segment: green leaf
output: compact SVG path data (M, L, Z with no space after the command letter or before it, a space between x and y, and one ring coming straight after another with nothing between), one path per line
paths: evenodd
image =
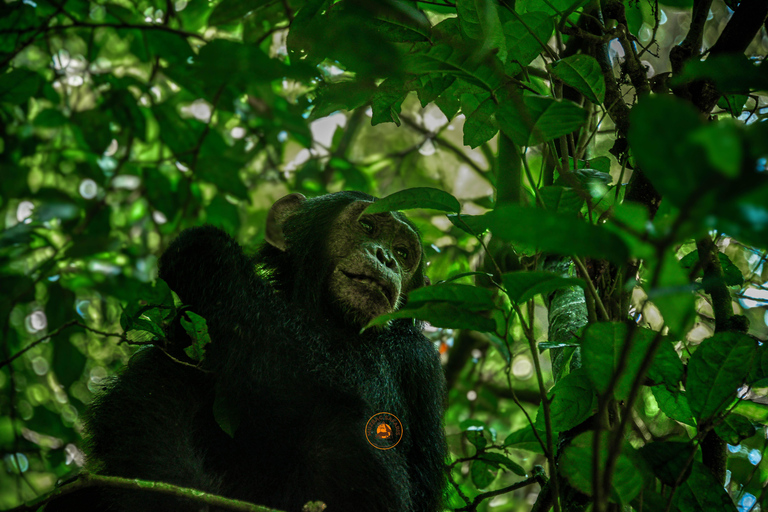
M586 284L581 278L566 278L552 272L538 271L518 271L520 272L505 273L502 277L505 289L511 301L520 304L526 302L539 294L546 295L557 289L568 287L578 286L586 289Z
M751 60L743 54L729 53L728 54L709 56L704 61L692 60L687 63L682 73L673 78L671 85L678 85L695 80L704 79L712 81L719 92L748 94L752 89L768 89L768 67L764 62Z
M483 33L476 6L474 0L459 0L455 3L461 30L465 37L469 39L478 39L482 38Z
M519 19L511 20L505 23L502 28L506 41L506 46L508 50L508 58L504 63L507 74L514 75L519 73L521 69L531 63L543 50L542 43L547 44L554 30L554 22L551 16L543 12L529 12L520 15Z
M436 210L456 213L460 212L461 206L458 200L450 194L444 191L438 189L426 187L418 187L400 191L389 195L376 201L365 209L365 213L378 213L399 210L404 210L418 208L432 209Z
M8 73L0 73L0 103L9 103L19 105L25 104L30 97L35 96L43 81L41 76L37 73L22 68L18 68Z
M679 356L673 347L673 344L664 339L659 346L653 362L647 373L647 378L656 383L663 383L670 389L677 389L684 376L684 366Z
M605 322L590 325L584 332L582 340L582 354L583 366L595 386L596 391L602 394L606 392L613 375L616 371L621 353L630 333L628 326L624 323ZM614 396L619 400L626 400L642 363L655 336L653 332L639 327L633 331L632 343L629 356L626 361L626 366L614 388Z
M426 52L415 52L404 57L403 61L404 71L417 75L426 74L444 74L459 77L470 83L487 91L494 91L501 86L503 79L503 72L498 60L491 55L479 55L469 52L463 48L456 48L446 44L438 44L430 47Z
M662 261L651 259L647 262L648 275L654 275L658 265L662 265L657 286L648 291L648 298L658 307L671 334L678 337L683 336L694 317L694 305L695 297L692 292L698 287L691 283L687 273L682 268L673 251L666 251Z
M542 251L565 255L575 255L606 259L622 265L628 256L628 250L622 239L602 226L596 226L575 217L536 208L523 207L518 205L504 205L481 216L448 216L455 225L463 229L469 229L472 234L480 234L489 229L497 236L510 242L524 244Z
M482 53L494 51L503 62L507 55L506 41L503 33L496 2L492 0L458 0L456 6L462 32L468 39L479 40L483 42L479 51Z
M198 158L195 173L200 179L207 181L216 185L221 192L227 193L244 200L248 200L248 191L240 177L241 163L221 156L206 155Z
M744 106L749 98L747 95L735 94L725 94L719 99L717 106L724 109L732 115L737 117L741 115L744 110Z
M734 410L734 412L747 418L755 423L762 424L768 423L768 405L756 402L745 400L740 400Z
M414 308L420 307L426 303L435 302L445 302L460 305L471 311L487 311L495 308L492 291L484 288L468 285L447 283L419 288L409 293L407 305Z
M724 275L724 283L728 286L740 286L744 284L744 279L742 273L725 253L719 252L718 255ZM680 261L681 267L689 270L694 268L698 263L698 251L694 250L683 257Z
M574 189L561 186L550 185L540 188L539 193L547 210L567 214L575 214L579 212L584 202L584 198L577 192Z
M764 343L758 347L755 356L754 362L750 370L747 383L755 387L764 387L765 379L768 379L768 344Z
M462 110L466 117L464 128L464 133L463 144L475 148L483 144L489 140L499 131L495 121L496 106L493 100L488 94L480 103L475 95L466 94L462 96Z
M274 80L293 75L292 71L278 59L272 59L256 45L244 44L223 39L215 39L202 47L199 54L195 60L195 77L210 86L211 100L223 84L246 91L251 84L270 83Z
M487 445L488 441L484 435L484 428L476 428L464 431L468 441L474 445L478 450L483 450Z
M398 126L400 126L400 121L399 114L401 110L401 106L408 92L405 88L403 80L389 78L380 84L374 93L372 98L371 107L373 113L371 123L373 125L390 122L394 122Z
M699 145L691 144L687 137L701 126L700 115L691 104L667 95L644 96L631 111L628 138L632 153L645 174L655 187L664 197L668 197L676 206L688 208L687 201L691 195L701 193L690 184L705 183L712 178L704 155Z
M611 494L609 498L611 502L626 504L632 501L643 489L649 477L649 471L644 461L626 441L617 457L612 483ZM581 434L574 438L570 444L564 448L560 462L560 470L575 488L588 495L592 495L592 474L594 443L594 432L590 431ZM604 469L608 455L607 451L608 437L607 432L602 432L598 459L600 467Z
M68 118L64 116L62 112L57 109L49 108L38 113L33 120L33 124L38 127L45 128L53 128L63 126L69 122Z
M176 155L184 162L191 161L190 157L197 146L199 138L205 127L202 123L194 119L182 119L174 106L169 102L157 104L152 107L153 114L159 125L159 137L169 148Z
M686 394L676 389L671 391L665 386L653 386L651 390L661 411L670 418L690 426L695 426Z
M745 381L756 352L756 342L745 334L733 332L718 333L702 342L694 353L689 362L686 388L691 409L695 417L700 420L708 419L727 406L735 399L737 390Z
M677 490L673 503L681 512L736 512L736 508L730 496L724 489L722 483L700 462L694 459L690 476Z
M377 90L376 86L372 81L366 80L354 80L329 84L318 91L318 96L315 102L312 111L312 119L318 119L329 115L339 110L353 110L361 106L372 99Z
M238 21L250 12L268 4L273 0L238 0L236 1L225 1L218 4L211 13L208 19L208 24L214 26L227 24Z
M229 233L234 234L238 233L240 226L240 218L238 206L233 204L221 195L216 195L205 209L206 213L206 222L213 225L221 227Z
M722 423L715 424L715 431L721 439L732 445L737 445L743 440L749 438L756 434L756 429L753 423L743 416L731 413L726 415Z
M610 381L617 368L620 357L630 332L626 323L606 323L591 324L584 332L581 345L583 365L599 393L606 392ZM619 400L627 400L631 388L657 334L647 329L636 327L632 338L630 350L626 361L626 365L614 388L614 396ZM684 372L682 363L670 344L662 340L648 374L651 379L664 382L670 386L677 386Z
M534 434L533 428L529 425L522 429L515 431L508 435L504 441L503 446L518 449L530 451L537 453L544 454L543 449L540 443ZM541 440L544 441L546 437L545 431L537 431Z
M358 8L360 15L358 17L360 29L366 32L373 32L383 37L386 41L396 43L410 43L426 41L430 40L430 31L431 25L429 19L423 11L418 9L416 5L406 0L388 0L384 2L371 1Z
M581 54L577 54L553 63L552 70L553 75L559 79L565 84L571 87L579 92L592 102L596 104L603 104L605 97L605 82L599 65L596 59L592 56Z
M550 410L552 429L556 432L563 432L580 424L588 418L597 412L597 399L593 391L592 385L583 369L578 369L560 379L548 393L548 397L551 401ZM542 405L540 404L535 422L536 430L545 430L545 419Z
M765 200L768 195L768 176L766 172L749 174L738 181L738 197L728 201L722 201L716 205L715 227L740 241L739 242L749 244L756 248L768 249L768 205Z
M413 318L428 322L433 326L445 328L470 329L482 332L494 332L496 328L496 322L475 312L469 311L461 305L444 302L436 302L432 303L425 303L417 307L412 308L407 306L395 312L382 315L370 321L365 329L378 325L385 325L391 320L402 318Z
M195 362L202 362L205 355L206 345L210 343L211 339L209 334L206 320L202 317L191 311L186 311L180 319L181 325L192 340L192 344L184 349L185 353Z
M326 58L337 61L346 69L355 72L357 76L381 77L396 77L402 74L400 49L389 40L393 32L380 30L380 26L372 30L360 30L373 21L371 9L353 2L345 3L335 9L328 9L322 14L315 10L316 2L306 4L292 24L288 39L288 45L292 60L310 59L309 64L319 63ZM313 9L305 16L304 12L310 4ZM387 28L393 28L388 23Z
M741 134L734 122L728 119L704 125L691 133L690 140L694 145L698 145L704 152L712 167L728 178L735 178L740 174L743 156Z
M520 102L520 96L513 95L510 100L500 104L497 114L497 119L502 130L516 143L523 146L533 146L559 137L570 133L581 127L587 119L587 111L569 100L556 100L550 97L527 95L523 96Z
M689 442L668 441L666 442L651 442L639 449L640 453L656 476L665 484L669 486L673 486L677 485L678 481L683 482L687 479L691 471L690 463L689 459L696 447Z
M477 459L486 463L497 469L501 469L503 465L519 476L526 476L526 471L521 466L514 462L508 457L500 453L492 452L485 452L478 455Z
M487 488L494 480L496 476L493 466L481 460L473 460L470 470L472 481L476 487L480 489Z
M435 102L439 96L445 92L457 79L453 76L431 75L419 76L419 83L416 89L422 107L426 107L430 103ZM453 117L446 114L449 119Z
M150 51L153 55L165 59L168 63L178 65L185 65L189 59L195 55L186 37L166 31L156 30L147 30L143 34ZM234 3L232 2L223 2L226 3Z

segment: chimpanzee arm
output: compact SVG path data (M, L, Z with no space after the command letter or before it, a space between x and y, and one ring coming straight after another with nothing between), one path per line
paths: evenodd
M159 276L178 294L182 301L204 317L223 307L237 307L237 303L255 278L254 266L252 260L244 254L242 247L230 236L221 229L211 226L203 226L184 230L172 243L159 259Z

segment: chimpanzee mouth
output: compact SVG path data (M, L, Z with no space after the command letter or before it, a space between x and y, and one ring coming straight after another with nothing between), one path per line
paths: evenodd
M392 293L391 288L387 282L381 279L377 279L364 274L355 274L341 270L340 270L342 274L351 280L367 285L367 286L376 288L385 296L391 307L392 303Z

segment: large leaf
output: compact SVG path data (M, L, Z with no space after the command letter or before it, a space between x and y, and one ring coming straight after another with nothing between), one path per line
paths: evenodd
M506 42L499 17L497 3L492 0L457 0L456 5L462 31L467 38L481 41L481 52L495 51L503 62L507 55Z
M642 490L649 478L649 471L646 465L629 443L625 442L620 455L610 454L617 457L612 483L610 501L626 504L633 500ZM560 471L575 488L588 495L592 495L592 484L594 440L594 432L588 431L577 436L563 451L560 463ZM602 432L598 459L600 468L604 469L608 454L608 436L606 432Z
M569 100L556 100L550 97L527 95L523 96L521 101L520 96L512 95L509 101L500 104L497 115L500 128L516 143L523 146L533 146L562 136L572 132L581 127L587 119L587 111Z
M572 372L561 379L557 383L548 393L548 397L551 401L550 406L550 414L553 432L563 432L580 424L594 414L597 410L597 399L593 391L592 385L584 371L580 369ZM545 431L545 418L543 410L543 406L539 406L535 424L537 430Z
M656 287L648 291L648 298L658 307L671 334L678 337L683 336L694 317L694 302L695 298L693 292L698 287L690 282L688 274L682 267L673 251L667 251L663 256L663 260L649 259L647 264L648 268L648 275L654 275L659 272L659 277ZM658 270L658 265L663 267Z
M447 302L425 303L413 308L407 306L395 312L382 315L370 321L365 329L379 325L385 325L392 320L402 318L412 318L429 322L433 326L446 328L465 329L470 329L482 332L495 332L497 323L492 319L475 312L470 311L459 304L454 304Z
M520 15L518 19L514 19L507 22L502 26L508 52L508 58L505 62L505 69L508 74L513 75L519 73L523 67L531 63L543 50L543 45L549 41L554 29L554 22L551 16L542 12L529 12Z
M551 211L567 214L575 214L579 212L584 202L584 198L577 192L573 189L560 186L543 186L539 191L542 200L547 209Z
M647 444L639 450L641 454L654 473L665 485L674 486L688 478L691 471L689 459L696 447L691 442L687 442L669 441L671 442L652 442Z
M746 379L756 353L756 342L745 334L733 332L718 333L702 342L689 360L687 383L686 387L692 413L699 420L710 418L728 405L735 399L737 390Z
M694 426L695 424L690 408L687 397L685 393L676 389L671 391L664 385L651 387L652 392L661 411L670 418L690 426Z
M743 54L734 53L710 56L705 61L693 60L687 63L682 73L674 77L672 84L677 85L699 79L707 79L713 81L719 92L728 93L740 93L747 94L753 89L768 89L768 66L763 62L750 60Z
M633 154L645 174L659 192L679 206L685 206L690 195L699 194L696 184L705 184L711 177L704 154L699 146L689 143L687 137L701 125L699 113L688 103L668 95L658 95L644 98L632 110L630 118L630 128L628 138Z
M602 104L605 98L605 82L599 65L595 58L584 54L580 54L567 57L553 64L552 73L565 84L575 89L595 104Z
M394 193L378 200L366 208L366 213L377 213L398 210L403 210L417 208L433 209L448 212L459 213L461 206L459 201L449 193L438 189L426 187L419 187L404 190Z
M586 289L586 284L581 278L566 278L552 272L538 271L521 271L519 272L507 273L502 276L504 286L509 296L510 300L517 303L522 303L526 302L539 294L546 295L555 290L566 287L578 286Z
M403 62L406 71L415 74L431 74L435 73L451 75L460 77L469 82L488 91L494 91L502 84L503 74L497 59L493 60L492 56L478 56L463 49L455 48L446 44L438 44L428 48L427 52L419 52L410 54L404 58Z
M680 512L736 512L736 508L730 496L724 489L722 483L701 462L694 460L689 478L678 488L674 498L673 505L677 507Z
M22 68L16 69L9 73L0 73L0 103L23 104L31 97L36 94L42 82L41 76L37 73Z
M475 286L450 283L431 285L411 291L408 297L408 307L421 307L423 304L431 302L445 302L463 306L467 309L474 311L487 311L495 308L492 291L488 289Z
M450 217L452 222L463 229L468 229L474 234L479 234L489 229L498 237L514 243L521 243L543 251L566 255L572 254L607 259L622 265L628 256L628 250L622 239L601 226L592 225L585 221L569 215L565 215L535 208L529 208L516 205L505 205L481 216L468 216Z
M715 427L715 431L720 438L729 444L736 446L743 440L751 437L757 432L753 422L743 416L732 413L725 416L722 423L718 423Z
M466 94L461 97L462 103L462 110L466 117L464 128L464 136L463 141L465 145L475 148L483 144L489 140L499 131L495 121L496 105L491 97L487 93L479 98L475 95L470 94Z
M658 333L637 326L631 333L626 323L605 323L591 324L584 332L581 345L583 366L598 392L604 393L607 389L612 376L617 370L621 354L627 342L631 343L624 367L614 389L614 396L619 400L626 400L645 358L651 357L649 349ZM668 342L662 340L656 359L663 364L657 371L659 380L667 381L668 385L676 385L683 374L683 365Z

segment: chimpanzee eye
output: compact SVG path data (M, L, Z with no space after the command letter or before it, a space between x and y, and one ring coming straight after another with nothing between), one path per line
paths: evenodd
M401 258L406 259L408 258L409 253L407 249L403 248L396 248L395 250L396 252Z
M360 219L359 222L360 224L366 232L371 233L372 233L374 228L372 223L368 220Z

